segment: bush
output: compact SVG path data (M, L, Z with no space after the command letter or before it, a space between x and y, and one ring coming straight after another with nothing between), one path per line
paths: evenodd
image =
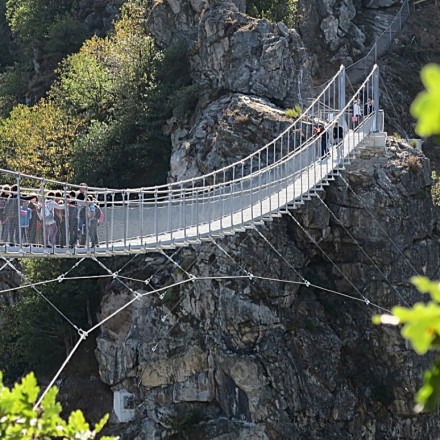
M285 113L286 116L291 118L296 119L300 117L302 113L302 108L301 106L297 104L292 108L286 110Z
M296 27L299 19L298 0L248 0L246 8L246 12L251 16L263 19L263 18L276 23L282 21L289 27L293 28Z
M49 25L44 49L47 57L55 64L62 60L67 55L79 50L87 36L87 32L84 24L75 19L72 15L66 14Z
M55 387L51 388L42 401L40 407L36 407L37 399L40 393L40 389L33 373L27 375L11 389L3 385L3 378L0 371L0 437L4 440L37 440L61 438L65 440L85 439L92 440L96 438L97 434L101 431L108 419L108 415L104 416L95 426L92 430L86 421L82 412L78 410L71 413L67 421L61 418L60 414L62 409L61 405L56 401L58 391ZM118 440L114 437L101 437L101 440Z

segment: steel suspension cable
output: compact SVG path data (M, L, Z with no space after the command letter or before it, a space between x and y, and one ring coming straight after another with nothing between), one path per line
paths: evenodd
M362 206L366 211L372 218L376 223L394 247L403 258L408 265L409 265L416 275L419 275L419 273L408 258L405 255L397 245L374 215L368 208L362 199L354 190L342 175L340 177L347 187L353 194L357 199L357 200L361 202Z
M374 266L401 300L408 306L410 305L397 290L394 285L390 282L388 278L364 249L355 238L342 223L330 208L325 203L317 193L316 195L317 197L330 214L338 223L344 230L351 239L361 251Z

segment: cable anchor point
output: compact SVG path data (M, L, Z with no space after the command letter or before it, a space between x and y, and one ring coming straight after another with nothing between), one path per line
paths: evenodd
M78 329L78 333L81 339L84 340L87 338L88 334L87 332L81 329Z

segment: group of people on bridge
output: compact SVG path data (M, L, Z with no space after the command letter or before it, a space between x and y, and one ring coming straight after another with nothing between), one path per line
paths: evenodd
M0 245L8 244L12 246L30 246L28 245L51 247L74 247L99 246L98 239L98 225L102 222L103 214L96 199L92 194L88 194L86 184L80 184L78 192L73 190L66 194L60 191L49 191L44 196L40 196L36 193L23 193L19 191L17 185L3 185L0 195L0 220L2 227Z
M326 131L327 122L321 121L313 129L313 135L320 138L320 143L317 149L321 159L325 159L329 154L329 145L334 145L338 146L343 139L344 135L344 127L337 121L333 123L333 129ZM356 129L365 118L373 112L373 99L368 98L362 108L362 106L359 97L353 101L353 106L351 120L346 124L348 128ZM333 113L328 113L328 124L332 123Z

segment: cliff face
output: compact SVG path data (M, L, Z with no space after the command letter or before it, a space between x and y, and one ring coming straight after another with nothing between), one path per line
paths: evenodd
M107 322L96 342L101 379L115 390L126 389L135 396L135 420L116 429L126 439L330 439L438 438L440 430L434 417L412 415L412 400L427 362L408 350L396 329L372 326L371 315L379 311L375 304L388 309L397 304L412 303L421 297L407 281L416 272L439 277L438 210L432 206L429 161L420 153L396 141L389 141L386 157L367 150L327 189L300 209L257 228L219 241L220 248L212 243L181 249L172 257L179 265L173 265L162 255L150 254L130 272L133 278L151 279L151 287L163 287L188 278L188 274L210 278L169 288L164 295L146 297ZM184 37L191 44L194 81L213 98L200 105L190 125L182 126L176 119L169 123L173 144L170 178L177 179L198 175L231 163L274 138L289 122L277 105L297 102L300 91L310 93L310 60L296 31L244 16L242 3L177 1L157 2L149 21L153 33L164 47ZM349 0L342 2L316 2L315 15L319 23L338 12L336 35L343 42L348 42L339 30L339 23L352 23L355 4ZM113 280L102 300L101 319L132 298ZM145 285L133 283L132 288L146 289ZM371 7L381 6L382 2L368 2Z
M287 282L251 278L199 281L168 289L163 297L149 297L107 323L98 339L97 352L102 379L115 389L124 388L135 394L136 418L125 430L125 438L256 439L321 439L438 438L440 430L434 417L412 415L413 395L420 383L420 374L426 361L407 349L397 329L372 326L371 316L379 311L372 303L387 308L421 298L407 282L415 270L433 277L438 276L439 253L437 229L438 211L431 203L429 161L409 147L395 142L389 144L388 157L371 157L367 150L342 174L345 181L339 177L319 196L291 213L301 226L286 215L258 228L218 242L229 256L212 243L181 250L173 257L181 267L198 277L251 274ZM144 279L151 276L154 287L165 286L188 276L161 256L149 255L133 272L134 277ZM102 315L106 316L130 298L115 287L104 297ZM300 280L298 273L313 285L289 283ZM273 248L260 236L260 231ZM328 257L316 246L315 240Z

